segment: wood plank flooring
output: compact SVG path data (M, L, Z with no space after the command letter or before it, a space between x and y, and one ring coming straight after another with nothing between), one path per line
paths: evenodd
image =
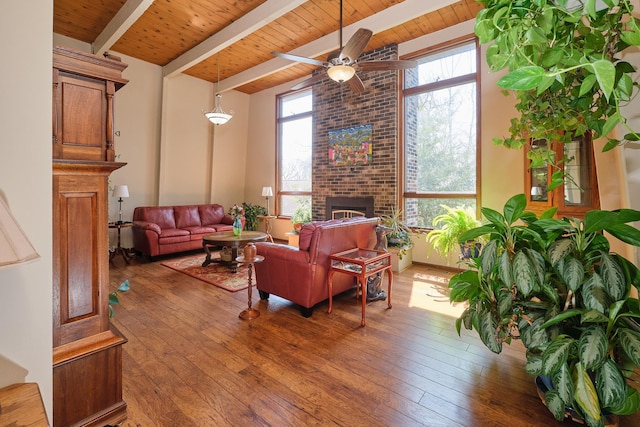
M473 332L457 336L454 320L463 308L450 306L446 291L450 273L415 265L394 277L391 310L383 300L367 305L367 327L360 327L361 306L350 291L334 299L333 313L327 314L327 303L318 306L310 319L303 318L295 305L275 296L261 302L254 287L253 306L262 313L256 320L242 320L237 316L247 305L247 290L232 293L138 257L128 266L117 256L110 270L110 284L113 291L123 279L130 279L131 291L121 294L112 323L130 340L123 346L123 392L129 415L123 426L509 426L573 426L575 422L557 423L539 400L532 378L524 372L524 353L520 342L507 346L499 356L488 351ZM640 414L620 418L620 426L640 426Z

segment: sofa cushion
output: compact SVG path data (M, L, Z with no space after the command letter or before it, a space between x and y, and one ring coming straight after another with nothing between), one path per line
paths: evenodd
M185 229L191 227L201 226L200 216L197 206L174 206L174 214L175 216L176 228Z
M221 205L217 204L211 204L209 205L199 205L198 208L200 219L200 224L204 226L209 226L218 224L222 223L225 213L224 209Z
M212 233L216 232L216 228L212 227L209 227L198 226L194 227L187 227L182 229L185 230L189 232L191 236L191 239L194 240L201 239L205 234Z
M169 206L167 207L149 207L140 209L140 217L134 217L134 219L139 220L145 221L156 224L162 229L175 229L176 227L173 207Z

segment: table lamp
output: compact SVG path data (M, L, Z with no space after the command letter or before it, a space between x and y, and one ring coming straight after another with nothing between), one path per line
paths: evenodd
M273 194L272 187L263 187L262 192L262 196L265 197L266 201L266 205L267 215L269 215L269 197L273 196Z
M0 269L6 267L35 260L40 258L28 239L12 215L4 201L0 196Z
M119 218L117 222L117 224L123 224L122 215L122 206L123 198L127 198L129 197L128 186L126 185L115 185L114 188L113 193L113 197L119 197L118 204L119 202Z

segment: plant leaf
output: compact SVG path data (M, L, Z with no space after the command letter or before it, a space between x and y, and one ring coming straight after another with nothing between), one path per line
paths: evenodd
M522 91L530 90L536 88L537 85L541 83L545 73L543 68L538 66L526 66L514 70L501 78L497 83L498 86L507 89Z
M563 364L566 364L570 347L574 344L575 340L565 335L564 335L557 338L548 345L543 354L543 374L549 376L553 375L560 370Z
M640 333L631 330L626 328L620 328L617 333L619 342L622 348L628 357L634 362L636 366L640 366Z
M579 353L579 357L585 369L590 370L598 369L605 361L607 357L608 343L607 337L602 327L598 326L591 326L582 332L578 345Z
M479 313L478 318L478 326L477 330L482 341L488 349L497 354L501 353L502 345L497 339L496 334L497 326L499 326L489 310L483 313Z
M564 421L565 411L565 403L557 391L553 390L548 390L545 394L545 404L556 420L560 421Z
M573 292L576 292L582 283L584 276L584 268L581 262L573 257L566 257L563 265L562 272L561 270L562 277L565 282Z
M589 376L587 371L583 368L581 362L577 362L574 366L572 372L572 377L575 389L574 392L574 399L583 412L595 421L599 421L601 416L601 411L599 402L595 387Z
M626 382L620 370L613 360L607 359L601 368L596 371L596 386L602 407L617 407L623 405L626 398Z
M627 293L627 285L623 271L613 256L607 253L603 253L600 259L600 274L604 283L604 286L613 300L622 300Z
M608 60L603 59L590 63L593 70L599 85L603 92L608 101L613 91L615 83L615 73L616 75L615 66Z
M553 377L553 382L555 390L556 390L566 406L570 406L573 402L573 398L574 390L573 384L569 370L567 364L563 364L560 369Z
M511 289L513 285L514 280L512 270L512 266L511 262L509 258L509 254L505 250L498 258L498 272L501 280L507 288Z
M510 225L517 221L522 215L526 208L526 199L525 195L521 193L514 196L509 199L506 203L503 210L506 222Z
M585 308L596 311L603 314L606 314L609 304L608 297L603 281L598 273L593 273L585 282L582 288L582 298Z
M527 256L523 251L520 251L515 254L513 261L513 279L518 290L522 293L524 297L528 297L533 290L537 282L537 276L529 258Z
M118 291L123 292L125 292L129 290L130 288L129 280L127 279L120 284L118 288Z
M568 238L562 238L564 239L557 240L551 244L548 250L550 261L553 266L557 266L558 262L563 259L574 249L575 245L574 241Z
M626 398L622 405L614 407L608 407L609 411L615 414L622 415L631 415L637 412L640 408L640 395L636 389L632 387L627 384L626 389Z

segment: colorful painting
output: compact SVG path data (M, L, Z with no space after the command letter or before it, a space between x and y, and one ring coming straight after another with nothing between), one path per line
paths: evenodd
M334 166L355 165L365 165L372 162L372 125L368 124L359 126L329 131L329 158L332 162Z

